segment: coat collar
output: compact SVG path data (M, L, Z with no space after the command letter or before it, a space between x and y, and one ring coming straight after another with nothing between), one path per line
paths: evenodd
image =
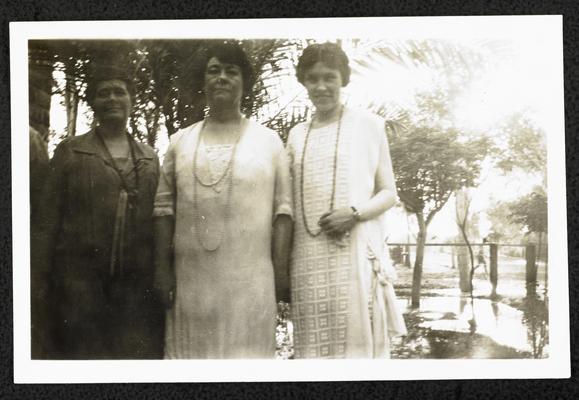
M87 134L76 137L74 141L71 142L71 147L73 151L89 154L97 155L108 163L108 157L99 140L93 127ZM131 139L134 143L134 154L137 162L142 159L153 159L154 156L145 152L146 147L143 145Z

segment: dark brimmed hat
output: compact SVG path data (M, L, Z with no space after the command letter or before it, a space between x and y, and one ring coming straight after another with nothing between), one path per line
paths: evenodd
M105 61L98 61L99 64L95 63L88 68L86 82L87 82L86 95L86 100L88 104L92 106L92 102L96 94L96 87L99 82L110 80L120 80L124 82L131 97L135 95L134 69L132 65L128 63L121 64L112 62L107 64Z

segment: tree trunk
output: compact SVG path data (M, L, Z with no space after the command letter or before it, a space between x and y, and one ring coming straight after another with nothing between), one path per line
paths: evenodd
M468 283L469 286L468 291L470 291L472 297L473 287L473 282L475 269L474 260L474 255L467 233L467 222L468 213L463 222L458 224L464 241L467 247L469 256L470 264L469 282Z
M66 89L64 98L67 116L67 137L76 136L76 126L78 111L79 97L78 93L74 79L67 76L66 81Z
M141 136L138 127L138 122L135 113L132 113L129 119L129 125L131 129L131 133L133 137L134 138L139 141L141 141Z
M167 109L165 104L165 107L163 107L163 113L165 117L165 124L167 131L167 133L169 137L174 134L177 130L175 127L174 123L173 110L171 109Z
M498 246L495 242L490 245L490 279L492 287L491 298L493 299L497 299L498 295L497 296L498 276Z
M468 259L468 251L465 247L461 247L457 249L458 257L458 261L459 283L459 287L462 293L466 293L470 292L470 271Z
M177 107L177 118L179 121L181 127L185 127L200 121L204 118L205 100L204 95L200 94L180 93L179 95Z
M425 245L427 234L427 227L422 212L416 213L419 229L417 240L416 254L413 273L413 279L411 295L411 308L415 309L420 307L421 282L423 267Z
M71 137L76 135L76 125L78 112L79 96L79 90L76 83L76 59L73 58L66 61L65 68L65 89L64 98L67 117L67 136Z
M544 290L545 294L548 293L548 258L547 248L544 254L543 253L544 262L544 266L545 270L544 274ZM539 248L541 249L543 245L544 241L543 238L543 234L541 231L539 234ZM544 239L547 240L547 238Z
M152 119L151 123L147 125L147 141L148 145L154 148L157 140L158 131L159 127L160 112L158 106L152 113L151 119Z
M536 292L537 278L537 271L536 244L527 244L525 248L526 268L526 279L527 293L527 297L531 297L535 296Z

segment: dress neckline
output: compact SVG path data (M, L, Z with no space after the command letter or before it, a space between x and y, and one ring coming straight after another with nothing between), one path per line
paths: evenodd
M324 125L320 127L312 127L311 129L312 131L321 130L326 130L326 129L335 127L338 124L339 120L337 120L325 125Z

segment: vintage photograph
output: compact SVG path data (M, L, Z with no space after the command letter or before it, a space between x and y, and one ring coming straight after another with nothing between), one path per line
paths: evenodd
M51 31L50 23L12 24L12 79L25 95L12 100L25 104L14 138L28 129L27 157L14 158L27 172L18 201L24 203L17 217L26 224L22 240L27 271L15 271L15 284L26 288L22 294L15 289L15 339L15 365L36 367L72 368L64 360L108 362L122 370L122 360L171 366L171 360L189 360L200 370L209 359L231 364L244 360L269 360L282 370L316 365L314 360L383 360L385 366L407 372L370 379L412 379L412 368L427 360L463 360L465 366L491 362L508 369L511 361L555 363L568 358L568 325L561 19L554 17L391 18L303 20L304 33L291 35L292 20L235 21L225 34L208 29L212 22L178 21L194 28L187 36L170 24L136 21L130 35L114 24L100 35L84 37L65 25ZM565 375L565 362L553 374ZM332 27L321 35L316 26ZM253 380L272 379L256 374Z

